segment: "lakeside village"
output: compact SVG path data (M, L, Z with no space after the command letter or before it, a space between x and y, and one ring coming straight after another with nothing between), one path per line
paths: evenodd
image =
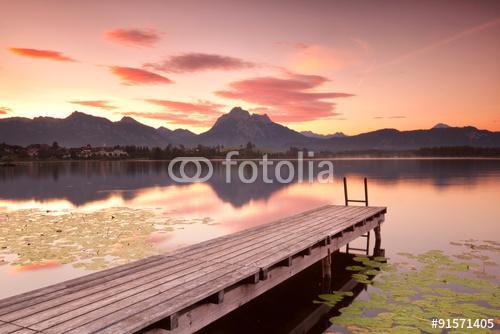
M241 157L245 158L262 156L264 154L256 149L254 144L250 143L243 145L238 148L225 148L221 145L210 147L199 145L195 147L187 148L182 145L177 146L169 145L163 148L158 147L132 146L95 147L88 145L82 147L68 148L61 146L55 141L52 145L44 144L33 144L25 147L17 145L9 145L4 143L0 143L0 163L8 163L16 161L35 161L58 160L109 160L134 159L167 160L185 156L197 156L213 158L223 158L228 151L238 151ZM273 156L280 156L286 154L291 154L292 152L275 153ZM292 150L297 156L298 149L293 148Z
M211 147L200 145L189 147L169 145L163 148L157 147L131 146L94 147L90 145L74 148L61 147L56 141L52 144L33 144L25 147L17 145L10 145L0 142L0 166L11 165L16 161L41 161L64 160L123 160L127 159L164 160L169 160L179 157L203 157L211 159L223 159L229 151L237 151L239 159L250 159L255 158L260 159L266 153L270 159L296 159L299 152L303 152L305 158L310 150L303 148L291 147L285 152L267 152L256 148L255 144L249 143L231 148L218 145ZM463 146L455 147L431 147L402 151L384 150L346 151L341 152L315 151L314 158L359 157L393 157L397 158L412 157L471 157L500 158L500 148L487 148Z
M93 147L89 145L77 148L70 148L60 147L56 142L51 145L43 144L33 144L26 147L0 144L0 157L8 157L12 160L35 160L58 159L66 160L75 159L89 159L110 158L114 158L118 159L123 158L128 158L128 153L120 147Z

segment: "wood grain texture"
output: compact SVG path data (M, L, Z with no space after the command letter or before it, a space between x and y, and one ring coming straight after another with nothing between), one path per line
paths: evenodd
M173 328L167 332L190 332L213 321L278 284L349 242L382 223L386 209L382 207L340 206L327 205L266 224L183 248L167 254L151 257L82 277L11 297L0 301L0 334L19 333L133 333L174 315L180 327ZM184 318L189 315L189 326Z

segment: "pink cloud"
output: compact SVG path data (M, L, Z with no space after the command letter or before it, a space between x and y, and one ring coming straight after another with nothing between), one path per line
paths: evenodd
M156 74L152 72L141 69L128 67L113 66L109 68L111 72L119 77L124 85L145 85L168 84L172 84L173 81L163 76Z
M201 100L196 103L192 103L176 101L166 100L150 99L146 99L147 102L164 107L168 110L179 113L207 115L216 115L220 116L222 114L218 111L221 108L225 106L220 104L215 104L208 101L201 101Z
M200 100L194 103L177 101L152 99L146 99L145 101L155 105L163 107L166 111L158 112L127 112L122 114L129 116L135 116L152 119L163 120L173 124L197 126L204 127L211 126L218 117L222 115L219 110L224 107L224 105L212 103L213 102Z
M45 50L26 48L14 48L12 47L8 49L14 53L18 55L23 56L35 58L47 59L56 61L71 62L75 62L76 60L70 57L64 55L60 52L51 50Z
M339 115L334 110L335 104L329 100L344 97L350 97L354 94L331 92L317 92L313 90L330 80L322 76L314 75L303 75L291 73L287 73L285 78L269 77L258 77L234 82L230 84L230 89L215 92L216 95L221 97L240 100L259 105L267 109L274 121L293 122L309 121Z
M352 40L350 47L340 48L334 48L329 46L317 44L298 44L302 47L295 47L289 58L289 66L293 69L300 72L315 73L321 73L322 71L333 70L339 70L348 67L360 64L366 59L368 50L366 45L357 40Z
M206 127L213 125L213 119L193 118L193 117L175 113L165 112L124 112L123 115L129 116L133 116L151 119L162 120L167 121L173 124L193 126Z
M153 29L115 29L110 31L106 31L104 35L107 40L120 44L128 46L145 47L151 47L160 40L160 34Z
M12 112L12 109L7 107L4 107L0 106L0 115L4 115L9 113Z
M214 54L196 53L185 53L185 54L168 57L166 60L156 63L150 63L144 64L144 67L166 72L180 73L189 72L195 72L211 70L221 70L225 71L246 69L254 67L256 65L238 58Z
M109 104L109 101L99 100L72 100L74 101L69 101L69 103L92 107L99 108L106 110L112 110L118 108L114 106Z

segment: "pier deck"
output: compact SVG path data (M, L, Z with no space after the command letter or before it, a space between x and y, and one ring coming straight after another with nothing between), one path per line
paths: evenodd
M342 206L327 205L267 224L183 248L174 252L151 257L30 292L0 300L0 334L47 333L134 333L140 331L152 333L189 333L196 331L277 285L369 231L383 223L386 207Z

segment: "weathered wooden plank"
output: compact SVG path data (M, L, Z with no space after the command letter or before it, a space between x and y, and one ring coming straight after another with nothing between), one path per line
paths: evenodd
M0 322L0 333L4 334L11 333L17 330L22 328L22 327L8 323L2 322Z
M294 241L287 244L272 248L258 254L250 258L248 265L253 265L262 268L266 268L274 265L292 254L304 254L304 250L311 248L318 245L318 239L314 233L309 233L296 237ZM346 224L341 224L334 227L324 226L322 229L316 232L324 235L329 233L334 234L338 231L343 229Z
M36 331L26 328L10 323L0 322L0 333L3 334L25 334L36 333Z
M32 299L31 302L30 300L27 306L26 303L22 304L17 304L16 307L19 308L23 308L24 313L33 311L32 308L25 308L30 305L31 305L36 301ZM64 301L67 301L69 297L67 293L71 291L65 291L64 297L65 297ZM81 291L84 290L82 286L81 288L78 289L78 292L88 292L86 291ZM1 311L4 313L7 311L12 311L8 308ZM12 320L11 316L7 318L4 319L8 320ZM44 304L43 303L42 307L48 307L48 305ZM35 300L38 301L43 301L47 298L43 298L42 300ZM99 289L100 292L102 289L102 285ZM314 212L316 211L311 211Z
M299 230L292 233L287 233L285 236L281 235L279 239L274 239L261 243L254 244L251 248L247 249L243 252L235 250L227 253L225 257L211 258L206 258L207 260L220 261L233 264L254 265L255 261L261 258L264 253L266 257L280 249L289 247L289 245L295 245L305 238L313 237L315 240L311 245L323 239L321 238L326 238L325 231L337 226L343 226L342 224L345 224L345 220L333 222L330 222L327 218L314 225L305 224L302 229ZM285 259L288 256L284 256L281 258L273 261L278 262ZM359 217L366 217L369 215L359 213ZM337 229L342 231L342 227ZM353 221L358 221L354 219Z
M277 241L282 240L286 236L301 233L305 230L312 229L317 226L335 218L337 214L326 215L317 216L313 219L308 220L306 224L305 221L301 221L295 226L289 229L286 228L275 233L274 231L252 238L249 240L232 245L226 248L227 244L222 245L217 247L213 247L209 252L201 251L188 256L193 258L214 259L211 255L215 255L215 257L220 257L221 255L234 254L234 252L244 253L254 247L258 247L262 249L269 244L273 244Z
M14 296L0 302L0 320L12 321L19 326L48 333L72 332L77 333L87 333L98 331L126 333L141 329L163 318L180 313L180 322L185 308L200 301L224 310L232 290L255 285L262 286L269 283L259 282L256 278L265 271L271 283L276 272L288 268L293 271L297 263L305 263L315 259L321 252L334 250L376 226L384 219L378 215L385 213L385 208L366 207L323 206L297 215L188 247L169 254L149 258L77 279L34 291L19 296L19 303ZM288 266L275 267L279 263Z
M294 240L296 242L289 243L288 245L280 247L275 247L259 254L252 258L252 262L248 263L248 265L255 266L264 269L278 263L292 254L297 254L306 249L311 247L316 244L318 240L316 236L312 234L306 234L299 237ZM337 228L326 227L320 231L323 235L327 233L333 235L348 224L344 224Z
M110 305L97 309L58 325L44 330L47 333L72 333L91 332L98 331L121 319L136 313L140 310L148 308L167 300L172 300L180 296L181 300L187 294L189 299L184 299L182 304L179 304L178 309L202 300L226 287L249 277L255 273L255 269L251 268L231 266L226 264L220 264L221 267L210 272L199 272L196 279L192 279L188 281L172 282L140 293L121 300ZM169 315L175 312L169 309ZM203 289L196 288L203 285ZM77 327L82 325L84 328ZM196 294L192 293L196 290Z
M215 266L211 264L198 261L190 260L178 265L169 267L165 270L157 272L152 275L144 275L139 279L131 279L127 276L117 280L119 282L114 285L115 281L107 282L105 286L96 286L69 296L65 296L48 302L43 305L37 305L36 309L18 312L11 315L11 317L17 317L22 313L32 312L29 316L25 316L21 318L17 318L16 323L25 326L29 326L38 330L42 330L53 325L102 306L116 302L123 298L148 289L156 287L167 282L184 281L208 270L225 267L223 264Z
M68 310L63 310L60 315L54 315L48 318L44 315L45 320L31 325L29 327L39 330L46 330L51 327L56 326L65 322L72 323L79 321L86 321L93 313L102 316L120 309L122 307L133 304L133 301L139 301L175 288L181 289L187 287L189 282L198 281L205 281L205 275L213 274L218 275L223 275L224 273L233 271L235 267L229 268L224 264L204 264L199 267L192 268L188 274L181 272L177 275L164 278L145 284L136 286L112 295L107 295L106 297L93 302L82 305L76 308L72 305ZM36 320L36 317L31 317L31 321ZM75 320L78 316L80 320ZM15 323L21 323L20 321Z
M312 219L305 224L303 220L295 229L286 229L277 233L271 232L264 234L246 241L235 244L230 247L226 247L227 244L220 245L219 247L213 247L210 251L206 251L201 250L196 253L190 253L190 255L182 254L178 256L200 259L203 259L207 261L217 261L224 262L229 261L229 259L257 248L261 251L268 247L274 245L283 243L294 236L308 230L312 230L313 228L322 224L329 223L330 220L339 217L335 213L330 216L318 216ZM236 265L237 261L236 261L229 262Z
M49 294L53 293L89 282L103 278L106 278L115 274L122 274L130 270L141 270L142 266L149 264L153 264L158 261L164 258L164 255L158 255L142 259L109 269L90 274L84 276L59 283L10 297L0 300L0 315L3 308L12 304L18 304L23 301L29 300Z
M222 276L216 279L198 286L194 286L187 294L180 294L176 296L166 293L163 297L155 296L137 304L134 308L141 309L149 307L155 307L155 302L160 302L163 315L158 317L167 316L169 312L175 312L179 310L179 307L189 305L189 301L195 299L194 296L199 292L204 291L208 288L208 284L212 289L215 285L220 288L227 286L228 277ZM91 329L93 330L98 328L103 324L109 324L113 321L121 323L118 326L123 326L122 322L128 324L124 326L130 329L135 327L131 325L127 319L130 315L136 314L129 308L118 311L116 314L111 314L98 320L101 325L98 325L93 322L88 325L93 327L85 326L85 329ZM142 323L141 327L144 323L145 317L149 317L149 313L141 318ZM224 282L226 283L219 286L219 282ZM111 332L117 330L114 326ZM168 302L162 302L162 300L168 300ZM102 319L106 317L106 321ZM153 320L153 322L158 320L159 319ZM128 331L123 328L127 333Z
M88 295L94 293L97 291L102 291L108 286L99 286L93 289L88 289L78 292L78 295L85 296L83 299L72 303L66 304L66 308L71 306L75 308L81 305L84 305L90 302L95 302L99 297L103 298L107 296L106 291L103 295L102 293L97 296L93 295L90 296L95 298L89 298ZM42 315L38 314L34 317L29 317L28 319L24 319L19 323L26 326L33 324L33 318L40 320ZM60 304L69 300L74 300L79 296L71 295L65 295L62 299L58 299L56 302ZM45 303L37 306L37 309L47 308L50 306L55 306ZM23 309L24 315L28 312L34 313L33 308ZM113 293L117 293L129 286L118 289L114 289ZM50 313L49 311L45 311L43 315L48 317ZM138 284L140 283L142 284L146 282L140 280L134 282ZM9 321L13 320L12 316L4 319ZM52 313L59 312L59 310L51 309ZM16 314L15 319L19 318L21 314ZM120 282L110 282L109 283L117 284ZM148 278L148 282L150 277L146 277ZM207 260L206 258L203 260ZM237 261L234 262L237 263Z
M41 332L35 331L27 328L23 328L21 329L20 329L16 331L11 333L12 334L33 334L37 333L44 334Z
M2 308L13 303L18 304L22 301L27 300L31 303L40 299L33 299L49 294L45 300L51 298L68 293L68 291L60 291L66 289L86 283L100 284L103 280L96 280L109 278L113 274L125 274L130 271L135 271L142 270L147 265L151 266L156 264L165 260L163 255L159 255L143 259L110 269L106 271L102 271L39 289L0 300L0 314L2 314ZM276 227L283 224L287 224L303 216L318 213L324 210L331 210L332 205L326 205L319 208L309 210L290 217L287 217L274 222L259 226L225 236L213 239L191 246L179 250L168 255L174 255L175 253L202 247L207 247L213 244L219 244L227 240L234 241L240 237L244 238L253 233L261 233L267 229ZM28 306L26 304L21 307Z
M102 284L113 279L132 273L139 273L148 268L154 267L163 262L170 261L173 259L163 255L161 256L155 256L155 261L143 263L142 260L137 261L142 263L137 266L132 268L125 268L125 270L120 270L121 268L117 267L99 272L100 276L94 276L94 274L88 275L93 277L90 279L82 279L80 284L76 284L67 285L64 283L51 286L46 290L42 288L43 291L35 290L33 298L29 298L29 295L23 296L19 302L17 303L10 301L7 305L0 307L0 320L2 315L13 311L29 307L37 304L43 302L76 292L89 287ZM83 276L82 278L87 278L87 276Z
M220 305L204 304L192 309L180 313L178 318L179 326L177 329L166 332L171 334L188 333L192 333L196 331L245 303L251 300L318 261L328 255L328 246L313 249L310 256L294 259L292 267L278 267L270 270L269 277L266 281L261 281L256 284L241 285L225 292L225 302ZM165 301L157 305L136 314L130 315L102 330L101 333L132 333L138 329L145 322L151 324L160 320L164 317L163 314L167 314L176 308L172 305L179 305L190 296L183 295L170 300ZM198 289L203 290L206 286L201 286L191 292L196 295Z
M78 289L77 286L60 296L29 305L24 302L8 306L1 310L5 313L0 316L0 320L7 321L11 321L22 318L40 311L58 306L59 305L77 299L92 296L108 289L119 289L128 282L134 281L141 284L140 278L156 277L151 275L160 272L161 275L166 275L170 272L174 272L185 267L193 267L192 259L170 258L170 262L165 263L156 267L149 268L146 270L136 272L123 276L118 276L112 280L108 280L100 284L92 285Z
M342 211L351 210L353 207L324 206L316 210L311 210L305 213L296 215L291 217L274 222L262 225L246 230L234 233L195 245L185 247L169 254L171 256L179 255L183 257L198 253L202 251L204 254L211 251L215 248L225 247L231 245L236 245L240 244L242 240L245 241L253 240L263 235L267 235L271 233L289 231L297 226L302 224L306 219L311 221L317 218L318 216L328 214L329 211L338 214Z

